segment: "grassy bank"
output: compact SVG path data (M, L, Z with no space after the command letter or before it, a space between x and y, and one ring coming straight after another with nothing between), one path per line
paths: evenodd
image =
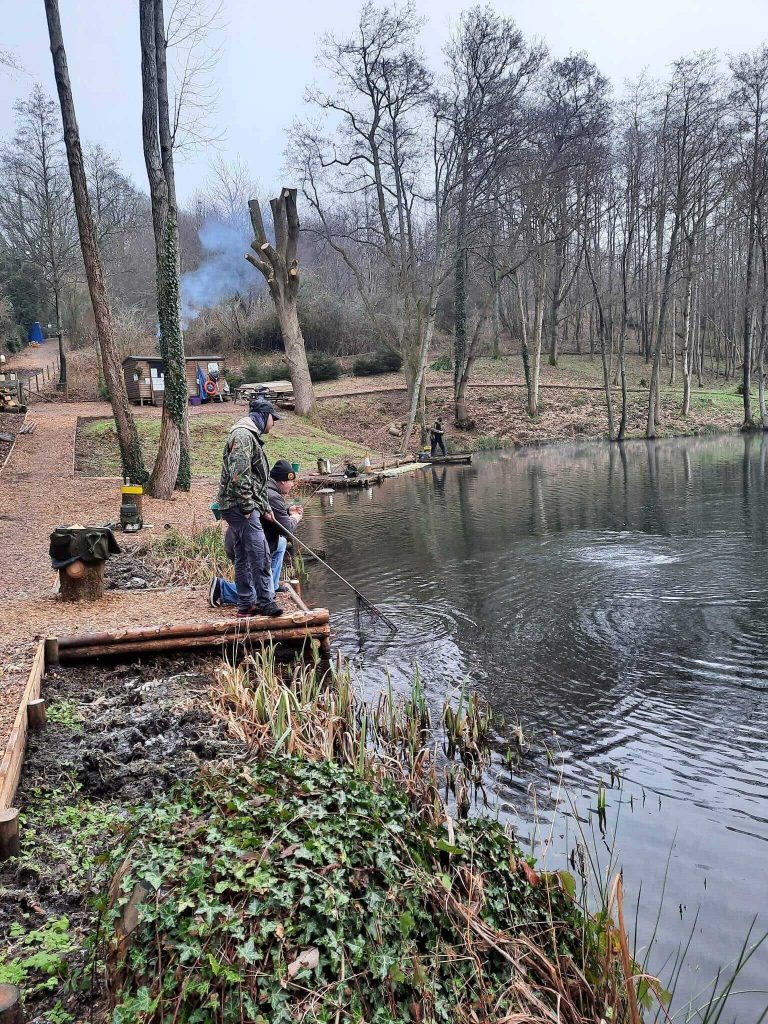
M361 459L369 451L364 446L293 416L286 415L267 438L266 449L271 464L281 457L298 463L305 469L314 467L319 456L339 462L346 457ZM116 476L120 474L119 448L113 419L79 420L76 441L76 470L82 474L92 476ZM220 473L223 448L228 430L239 417L237 411L229 414L207 413L190 416L192 471L194 476L216 476ZM148 466L152 465L158 449L161 420L144 416L136 419L143 452Z
M428 411L430 419L440 413L446 422L448 445L455 451L517 446L575 439L602 439L607 437L607 419L600 358L568 355L560 358L558 367L543 366L538 416L528 416L522 367L519 357L478 360L473 377L474 387L468 391L468 412L474 423L473 429L460 431L453 427L452 372L431 370L428 375ZM658 437L690 436L739 430L743 417L743 405L736 381L704 376L701 389L694 388L689 416L681 416L682 392L679 381L671 387L667 369L661 388L661 416ZM375 395L352 395L325 398L318 404L323 423L359 443L368 444L390 454L398 452L401 441L387 432L392 423L402 424L407 418L406 398L402 391L391 391ZM649 368L640 358L628 359L628 438L644 437L646 428ZM375 379L376 385L393 388L403 381L391 375ZM620 392L613 390L617 425ZM340 388L348 383L340 380L332 388Z

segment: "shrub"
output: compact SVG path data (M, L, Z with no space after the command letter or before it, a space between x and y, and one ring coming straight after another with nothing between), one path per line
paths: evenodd
M21 351L23 344L18 335L12 335L7 339L6 346L9 352L13 353L17 353Z
M338 379L341 372L339 361L332 356L322 352L312 352L308 354L308 363L311 380L314 382L334 380Z
M285 364L253 359L249 359L244 364L241 371L242 377L241 383L256 383L277 380L290 380L290 375ZM231 388L231 381L228 374Z
M439 372L451 371L453 367L452 359L449 354L444 354L434 361L431 365L431 370Z
M240 385L245 382L245 378L241 372L236 370L228 370L225 375L226 379L231 391L235 392Z
M353 363L353 373L357 376L365 376L389 373L399 371L402 366L402 357L394 352L383 349L370 354L358 357Z

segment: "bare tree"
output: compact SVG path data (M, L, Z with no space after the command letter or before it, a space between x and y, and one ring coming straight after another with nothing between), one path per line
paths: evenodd
M488 8L476 6L462 16L456 35L447 51L450 78L446 105L455 153L456 181L455 191L454 324L454 389L456 426L467 425L466 391L480 338L496 307L498 291L505 277L514 272L520 233L498 233L502 176L509 176L529 140L532 121L526 108L526 96L542 67L547 53L541 45L529 45L511 19L501 17ZM469 348L467 344L467 279L470 249L476 237L479 243L483 236L494 238L494 243L484 251L495 265L491 278L492 283L483 303ZM493 254L503 250L498 266Z
M192 150L221 141L224 133L215 127L213 117L218 101L219 91L213 74L221 56L221 48L216 42L216 36L222 26L223 0L170 0L165 22L165 46L170 55L167 65L167 90L170 97L169 120L171 144L174 151Z
M759 50L742 54L730 60L734 80L731 101L737 113L737 127L740 153L741 191L747 225L742 339L743 366L742 385L744 409L744 429L750 429L754 426L751 402L751 382L753 359L755 261L759 210L763 206L768 188L768 47L764 44Z
M303 335L298 317L297 305L300 274L299 273L298 246L300 226L297 209L296 189L283 188L279 196L270 201L275 242L273 246L268 239L264 227L260 204L255 198L248 203L255 238L251 246L255 254L247 254L246 259L261 272L267 283L277 314L293 387L296 413L310 417L315 415L315 399L309 372Z
M57 0L45 0L45 5L54 70L60 102L66 147L81 247L102 354L105 375L112 405L120 447L123 471L133 482L144 483L146 476L138 436L127 397L120 358L115 341L114 330L104 279L94 223L88 193L83 156L66 58Z
M649 396L646 436L654 439L659 415L661 359L675 267L678 258L681 233L687 219L691 218L700 199L701 191L714 163L720 160L719 142L723 128L723 107L719 81L711 54L702 54L675 62L672 78L667 88L663 112L660 116L659 143L662 151L663 189L660 199L659 223L669 222L663 233L668 238L663 268L659 262L659 298Z
M0 151L2 178L0 185L0 227L6 248L13 258L35 266L40 270L53 296L60 358L60 385L66 385L66 356L63 339L62 310L62 289L66 278L76 267L78 247L77 226L71 188L62 146L62 138L54 103L37 83L28 99L16 103L17 129L12 142Z
M425 413L424 373L434 328L438 293L450 270L446 243L455 157L444 107L434 102L431 79L414 44L419 24L410 7L383 9L366 2L352 37L340 40L328 37L322 42L321 63L333 83L333 91L312 90L307 99L326 117L327 134L309 124L297 128L292 155L300 174L303 192L317 220L309 229L318 232L348 268L380 345L402 355L408 392L409 424L402 446L409 444L411 426L418 416L424 429Z

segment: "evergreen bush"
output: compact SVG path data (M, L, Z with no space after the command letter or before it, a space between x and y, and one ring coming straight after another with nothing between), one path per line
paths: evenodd
M312 382L334 380L338 379L341 373L341 368L337 359L332 356L322 352L312 352L308 354L308 363L310 375Z
M353 373L357 376L367 376L398 372L402 366L402 358L398 353L382 349L370 354L358 357L353 363Z

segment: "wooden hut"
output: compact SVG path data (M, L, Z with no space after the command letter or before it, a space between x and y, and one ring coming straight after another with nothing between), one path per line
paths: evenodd
M145 404L162 405L165 388L163 359L155 356L127 356L122 363L127 393L130 401L137 404ZM217 355L186 356L186 379L189 398L198 398L200 394L198 379L198 370L206 382L211 380L216 389L206 400L219 401L229 397L225 379L225 357ZM215 381L210 375L219 374Z

